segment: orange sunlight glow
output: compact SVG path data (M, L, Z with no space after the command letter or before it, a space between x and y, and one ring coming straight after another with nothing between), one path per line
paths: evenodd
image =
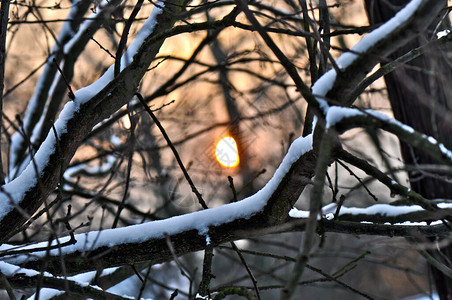
M217 161L224 167L236 167L239 163L239 157L237 144L233 137L227 136L219 141L216 147L215 153Z

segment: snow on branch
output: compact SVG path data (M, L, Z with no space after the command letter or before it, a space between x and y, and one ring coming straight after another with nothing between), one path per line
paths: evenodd
M9 232L27 218L26 214L33 214L43 201L53 190L58 183L60 171L71 159L83 138L87 135L95 124L106 118L126 103L132 96L151 62L159 50L164 40L150 41L155 29L157 34L172 27L175 21L170 10L178 8L168 8L168 12L163 13L163 3L159 3L153 10L150 16L138 33L135 40L123 56L121 67L122 72L114 79L112 75L112 68L93 84L76 92L74 101L69 102L65 105L53 127L27 167L17 178L2 186L0 197L0 235L2 239L8 236Z
M36 286L35 282L39 280L43 288L39 291L39 299L49 299L63 295L65 292L61 290L63 286L70 288L71 294L74 295L86 297L91 297L95 299L135 299L134 297L124 296L118 296L103 290L97 286L90 283L95 279L97 272L95 271L68 277L69 276L54 276L47 272L42 272L24 268L1 261L0 264L0 271L4 276L8 278L8 283L13 287L18 289L33 288ZM36 293L27 299L35 299ZM103 274L110 272L112 270L104 270Z
M444 219L452 215L452 203L448 202L437 202L436 204L439 210L432 212L425 209L418 205L405 205L383 204L376 204L365 208L349 207L338 207L336 203L330 203L322 208L322 214L324 218L328 220L351 221L360 223L364 222L369 223L399 225L422 225L426 226L432 224L438 224L442 222L441 219ZM309 212L293 208L288 214L293 218L308 218Z
M380 129L387 131L395 135L404 142L413 146L421 148L437 160L452 166L452 151L446 148L442 143L438 143L435 138L416 131L411 127L402 123L383 114L370 109L364 110L360 110L356 108L350 108L333 106L328 109L326 117L326 128L333 128L340 133L353 128L362 127L366 127Z
M332 69L319 78L312 88L312 93L316 98L325 115L329 107L328 101L329 95L334 95L333 99L342 105L350 105L349 94L355 87L371 70L383 58L413 38L424 28L428 26L435 16L443 7L443 2L434 0L413 0L401 10L390 20L364 37L348 52L341 55L336 62L342 72L338 75L336 70Z
M151 15L145 22L133 41L122 56L121 59L121 71L125 69L133 60L133 58L137 53L144 42L153 32L156 25L156 17L163 12L164 2L158 2L152 11ZM94 83L75 92L75 97L74 102L79 104L83 104L89 101L114 79L114 64L112 64L104 74L97 80Z
M44 132L43 125L45 121L49 122L47 114L51 99L59 98L57 106L59 106L65 94L66 86L57 70L56 64L58 63L63 70L71 70L76 59L85 47L90 38L100 27L105 20L107 14L111 12L121 0L115 0L107 2L102 2L99 6L96 13L93 13L88 19L84 20L83 16L91 5L91 1L74 1L66 20L57 38L57 42L50 51L50 55L47 59L44 70L38 80L34 93L28 102L28 106L23 121L23 132L17 132L12 136L10 149L11 151L9 179L11 180L19 175L22 170L29 162L29 157L25 157L28 150L28 138L34 144L42 142L37 138L45 133L49 130L49 125L45 126L46 132ZM72 74L66 74L66 75L70 81ZM56 117L51 115L50 120ZM69 51L71 59L68 60Z

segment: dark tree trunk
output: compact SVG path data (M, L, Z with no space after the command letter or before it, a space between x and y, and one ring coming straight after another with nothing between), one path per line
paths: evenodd
M446 48L430 50L420 57L403 66L398 67L395 71L385 76L388 95L395 118L421 132L434 137L450 149L452 145L452 110L452 62L449 58L452 51ZM441 174L417 170L409 172L412 189L428 198L452 198L452 184L441 179ZM365 0L366 9L370 24L379 24L386 21L410 1L406 0ZM436 164L434 160L420 149L415 149L406 144L402 143L401 150L404 161L408 165L416 166L426 164ZM441 299L452 299L452 280L432 266L432 272L437 291ZM394 52L389 58L393 59L398 57L414 48L426 43L431 38L436 38L434 31L441 17L438 15L438 22L432 25L429 31L422 34L405 46ZM444 245L440 252L432 249L429 253L442 263L451 267L452 253L452 245ZM441 0L446 8L447 1Z

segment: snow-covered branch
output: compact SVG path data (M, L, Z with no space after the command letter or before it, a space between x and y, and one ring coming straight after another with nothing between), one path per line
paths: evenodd
M443 144L438 142L435 138L416 131L410 127L381 113L371 110L361 110L353 108L347 108L334 106L329 108L326 118L327 128L334 128L338 133L342 133L353 128L364 127L384 130L393 134L406 143L422 149L434 158L443 163L448 165L452 165L452 151L446 148Z
M11 154L9 170L9 180L11 180L19 175L30 161L30 157L26 155L29 148L28 143L32 142L32 147L37 149L45 138L55 119L58 109L66 95L67 89L65 80L70 82L72 78L74 66L77 59L90 39L120 2L120 0L112 0L114 1L101 2L100 5L92 15L85 21L82 16L87 12L91 4L91 1L75 1L72 5L71 10L67 17L68 20L61 29L56 43L52 49L50 55L47 59L44 70L38 80L34 93L29 101L26 113L23 119L23 127L20 132L16 132L12 137L10 146ZM58 72L56 64L60 65L63 75Z
M376 204L365 208L347 207L340 207L335 203L328 204L322 208L322 216L328 220L351 221L351 222L364 223L362 222L377 224L420 225L421 222L426 222L422 225L430 225L431 222L442 223L441 219L446 219L452 217L452 203L446 202L438 202L436 204L439 209L433 212L424 209L418 205ZM289 215L294 218L307 218L310 212L298 210L294 208L290 211Z
M414 38L428 26L439 12L443 9L444 4L440 1L430 0L413 0L390 20L361 39L350 51L345 53L338 58L337 63L341 70L340 75L333 69L329 71L318 80L312 88L312 92L317 98L323 110L327 110L328 104L328 99L333 100L332 104L344 106L350 106L355 97L350 97L352 92L356 87L372 69L376 65L383 59L398 48Z
M172 15L179 10L178 6L171 5L163 10L161 2L153 11L133 42L122 57L121 72L117 77L113 79L113 66L99 79L91 85L76 92L74 100L67 103L61 112L58 119L30 163L19 176L2 187L0 214L0 236L5 239L12 230L23 223L29 217L25 214L33 214L46 198L55 188L59 180L61 172L70 161L80 143L90 131L94 125L107 118L130 100L147 68L159 50L164 40L152 40L153 36L172 27L175 21Z

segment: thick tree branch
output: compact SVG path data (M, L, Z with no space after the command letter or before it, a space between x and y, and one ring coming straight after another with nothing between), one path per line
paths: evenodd
M173 260L174 256L168 248L165 236L161 235L138 242L130 242L116 243L114 239L120 239L124 230L131 230L135 233L137 240L142 240L139 235L146 230L141 230L139 226L145 226L147 231L153 231L153 222L148 224L116 229L115 233L110 230L97 233L93 232L88 235L83 234L75 235L78 244L61 249L64 256L60 257L58 250L51 250L50 256L46 256L46 251L32 253L28 259L23 255L16 258L8 258L9 262L30 269L39 269L44 263L48 272L55 274L62 274L60 259L64 259L68 272L77 273L126 264L133 264L148 261L152 264ZM338 219L330 220L322 218L316 228L316 232L336 232L348 234L415 237L424 236L428 237L446 235L450 230L450 223L446 223L431 225L422 225L417 222L438 219L450 214L450 209L444 209L435 214L422 210L401 214L397 216L387 216L375 214L356 214L344 213ZM176 233L168 233L177 256L205 249L206 245L206 234L209 236L209 242L213 246L240 239L254 237L269 234L294 231L302 231L306 229L307 219L287 217L286 221L277 225L268 223L264 214L260 212L249 218L239 218L217 225L211 225L205 235L200 233L199 229L193 228ZM88 240L97 239L98 243L102 243L103 234L108 234L111 244L93 248ZM192 220L201 220L205 210L197 213L192 213ZM178 224L178 219L170 219L163 221L169 224ZM158 223L154 223L158 230L161 227L171 229L168 225L160 226ZM403 225L402 222L415 222L409 225ZM400 223L396 225L388 225L388 223ZM30 247L32 248L41 246L37 244ZM48 242L43 242L44 247ZM221 215L220 209L217 215ZM365 221L369 223L360 223Z
M385 59L388 55L414 38L420 33L424 31L431 22L435 19L437 14L444 8L444 2L435 0L421 0L411 3L419 2L419 6L415 10L407 19L399 18L399 20L404 20L402 24L387 23L378 28L380 32L380 39L373 41L373 44L363 52L352 48L352 52L347 55L352 56L356 56L350 65L345 63L346 67L342 72L338 74L333 86L326 95L326 99L332 99L333 104L337 104L347 106L351 105L354 99L353 95L353 91L359 83L372 69L376 65ZM342 67L341 61L337 60L339 66Z

